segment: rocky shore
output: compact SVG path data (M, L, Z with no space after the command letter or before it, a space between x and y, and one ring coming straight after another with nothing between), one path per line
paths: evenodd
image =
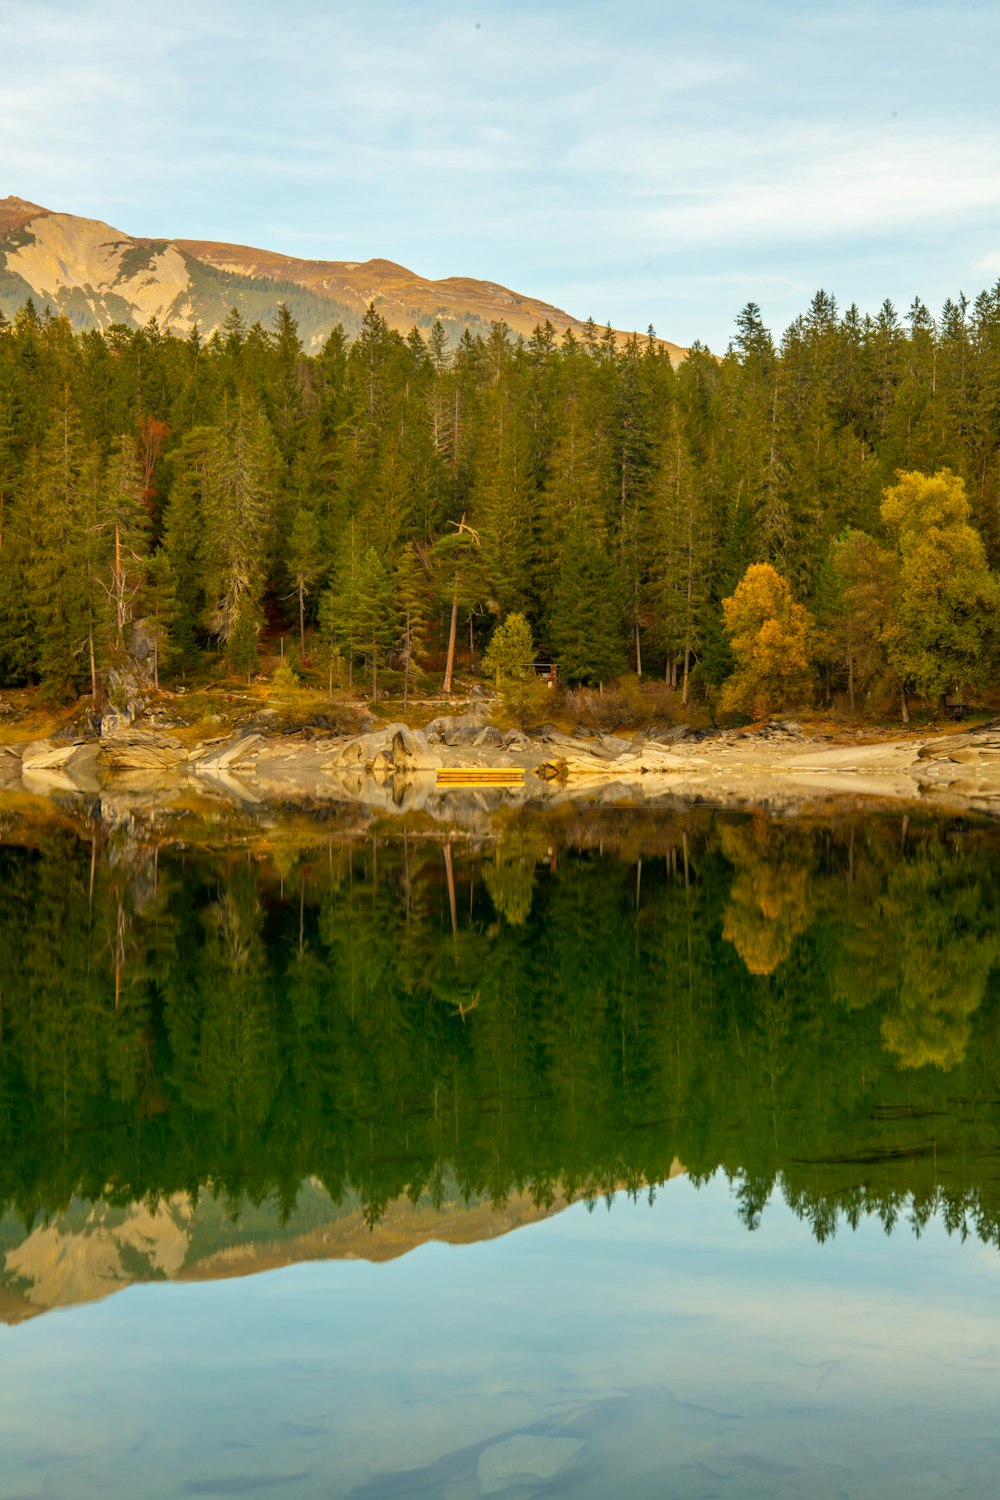
M923 802L1000 814L1000 721L966 731L896 739L819 736L786 719L749 730L695 731L682 726L627 737L579 728L571 735L544 723L526 731L500 731L478 712L437 717L422 730L391 722L355 735L268 736L258 731L239 732L191 745L167 731L119 725L91 739L43 740L0 747L0 789L37 795L107 797L136 806L170 800L193 788L240 805L353 803L388 813L422 810L435 817L452 817L465 810L574 801L652 805L686 801L793 811L842 797ZM501 784L476 785L477 778Z

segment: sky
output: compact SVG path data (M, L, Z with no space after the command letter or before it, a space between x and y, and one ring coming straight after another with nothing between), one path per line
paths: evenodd
M996 4L771 0L618 0L354 0L174 0L161 8L109 0L2 0L4 68L0 88L0 189L56 209L106 221L129 234L239 242L310 258L395 260L428 277L463 275L496 281L603 323L725 349L739 308L752 299L779 334L819 288L871 312L888 296L903 314L917 294L936 312L947 296L973 295L1000 277L1000 7Z

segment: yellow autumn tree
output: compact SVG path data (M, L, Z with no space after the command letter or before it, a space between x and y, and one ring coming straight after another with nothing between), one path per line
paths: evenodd
M724 712L747 713L756 718L763 718L810 694L811 676L808 652L812 619L804 607L794 601L788 581L770 563L750 566L731 597L722 600L724 626L738 667L723 686L720 705Z
M897 610L883 633L890 661L904 687L903 708L906 716L905 684L910 683L922 694L942 695L955 690L960 696L965 686L985 687L996 667L1000 585L990 570L982 538L971 522L971 508L962 478L945 468L930 476L917 471L899 472L896 485L886 488L881 506L882 519L898 550Z

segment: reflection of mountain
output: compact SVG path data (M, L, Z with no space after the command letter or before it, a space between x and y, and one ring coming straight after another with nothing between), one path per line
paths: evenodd
M369 1225L358 1199L337 1206L317 1183L304 1183L289 1218L283 1219L274 1200L258 1208L244 1208L235 1219L224 1204L203 1195L195 1206L186 1194L176 1194L151 1209L143 1202L120 1208L105 1203L77 1204L26 1233L10 1214L0 1224L0 1320L12 1323L56 1307L99 1300L130 1285L145 1281L217 1279L248 1275L300 1262L328 1259L390 1260L433 1240L459 1246L494 1238L562 1211L568 1201L560 1192L545 1206L537 1206L526 1193L514 1193L501 1208L484 1201L465 1202L453 1191L436 1205L425 1195L415 1203L404 1196L388 1204L377 1224Z

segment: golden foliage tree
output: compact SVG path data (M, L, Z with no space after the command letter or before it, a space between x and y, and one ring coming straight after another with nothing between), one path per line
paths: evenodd
M793 600L790 584L770 563L750 566L731 597L722 600L724 626L738 667L723 686L720 706L726 712L747 713L760 719L809 694L811 677L808 653L812 619L804 607Z
M989 567L981 536L970 523L971 509L962 479L946 468L930 476L917 471L899 472L896 484L885 490L880 512L886 528L896 541L899 563L896 611L885 635L890 662L902 682L914 683L918 691L932 696L968 686L984 686L995 664L996 624L1000 611L1000 587Z

